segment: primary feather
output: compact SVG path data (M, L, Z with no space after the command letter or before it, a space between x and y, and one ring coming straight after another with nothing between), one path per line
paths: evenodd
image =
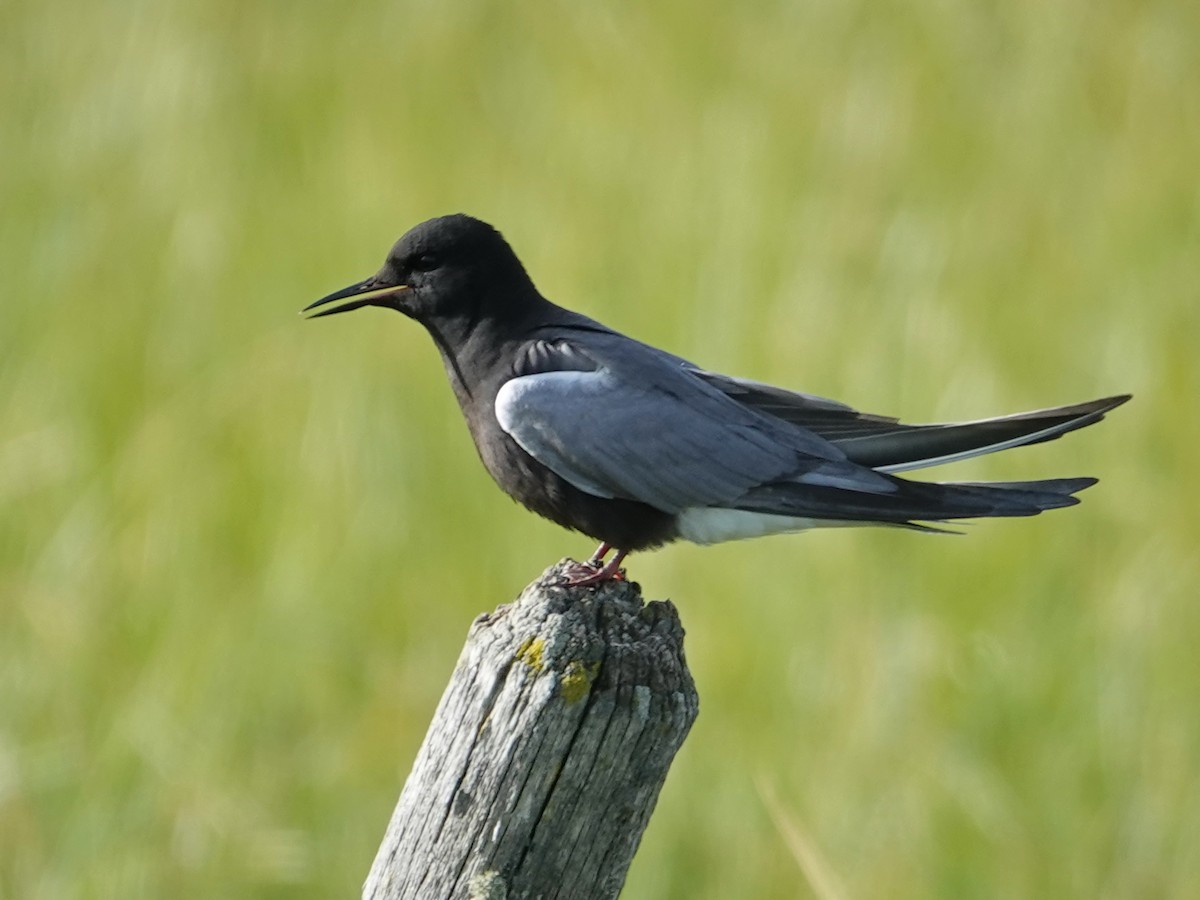
M1015 447L1047 441L1102 420L1106 413L1126 402L1130 395L1120 395L1082 403L960 423L905 424L892 417L862 413L836 401L696 369L696 374L744 404L817 433L841 448L851 460L880 471L901 472L943 464Z

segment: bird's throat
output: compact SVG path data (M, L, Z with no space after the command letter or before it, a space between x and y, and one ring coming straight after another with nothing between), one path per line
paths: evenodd
M449 338L440 325L432 322L425 322L425 326L435 343L441 355L454 391L464 409L473 398L470 384L464 373L459 359L460 349L465 346L466 341L457 341Z

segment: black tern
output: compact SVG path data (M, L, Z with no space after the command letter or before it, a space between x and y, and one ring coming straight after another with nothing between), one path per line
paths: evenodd
M703 544L830 526L883 524L931 532L952 519L1030 515L1078 503L1073 495L1097 482L1090 476L1029 481L931 483L901 479L895 474L1052 439L1097 422L1131 395L970 422L911 425L890 417L862 413L840 402L712 372L552 303L540 294L509 244L491 225L465 215L449 215L416 225L395 243L379 273L308 305L315 318L373 305L396 310L424 325L435 342L483 464L503 491L538 515L602 542L594 555L571 571L570 584L592 584L622 576L625 555L680 539Z

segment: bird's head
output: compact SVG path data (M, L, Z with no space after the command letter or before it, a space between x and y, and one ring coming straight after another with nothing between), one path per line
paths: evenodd
M370 306L392 308L420 322L494 314L537 293L513 251L497 230L482 221L460 214L431 219L414 227L395 243L379 273L310 304L304 311L319 310L308 317L316 318Z

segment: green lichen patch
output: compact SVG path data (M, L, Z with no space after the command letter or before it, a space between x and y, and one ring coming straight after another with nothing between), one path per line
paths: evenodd
M567 666L560 680L560 686L561 694L568 704L574 704L586 696L599 671L600 666L598 662L584 663L577 661L570 661Z

